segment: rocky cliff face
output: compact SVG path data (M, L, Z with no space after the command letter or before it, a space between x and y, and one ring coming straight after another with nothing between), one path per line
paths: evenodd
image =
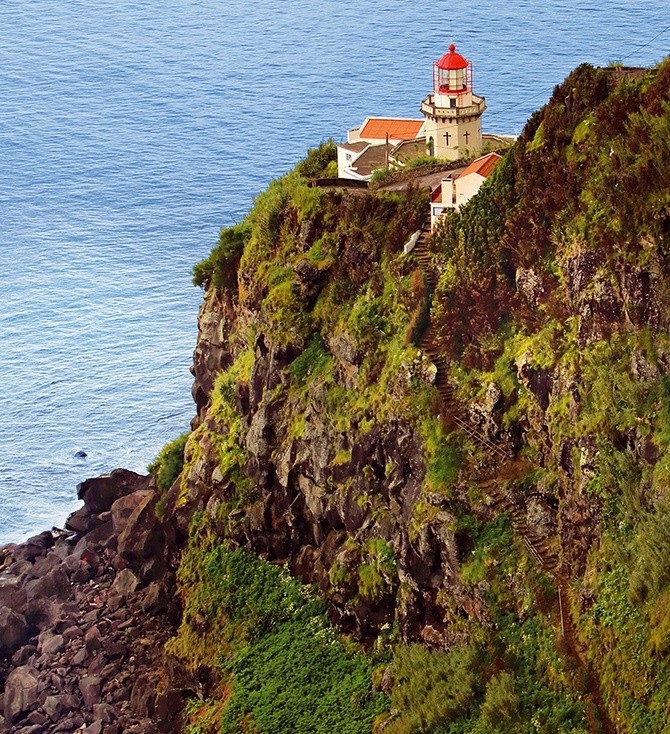
M652 527L657 549L667 544L661 528L666 511L667 387L670 358L668 115L667 66L638 77L581 67L555 93L549 105L533 117L519 141L475 200L408 258L401 246L426 218L425 199L410 188L406 195L323 193L290 176L272 185L241 230L226 235L202 270L206 291L194 368L198 415L186 447L184 470L164 500L165 518L177 544L188 537L245 547L319 587L337 629L367 646L384 646L389 628L406 644L418 642L433 650L482 649L492 661L462 718L485 728L487 698L499 695L497 669L509 671L508 707L517 712L509 726L518 727L535 704L524 679L538 653L512 653L509 640L520 630L533 645L552 638L568 657L547 657L541 679L547 697L564 701L576 731L657 731L664 692L657 655L666 642L647 648L652 621L661 618L660 587L638 581L645 568L658 580L668 572L639 529ZM610 672L622 663L633 618L650 696L647 714L635 713ZM388 732L416 731L401 684L395 683L396 713ZM387 670L385 688L402 668L402 657ZM613 647L604 653L597 643L604 635Z
M426 522L412 522L426 472L423 441L415 421L393 411L394 393L388 396L390 407L383 421L369 416L337 415L330 402L334 388L355 390L365 356L350 334L338 333L325 346L332 360L329 378L311 378L298 395L290 369L298 351L273 345L268 334L256 333L248 379L236 382L233 404L241 426L235 438L244 451L244 476L249 483L248 502L229 513L228 501L238 488L221 470L217 434L228 429L219 423L210 401L217 374L231 365L239 355L228 345L235 343L239 317L228 301L211 291L206 294L199 321L200 335L195 354L194 395L199 402L199 416L195 423L198 440L187 447L185 473L172 489L165 508L171 523L185 535L194 513L204 510L227 538L274 562L286 563L304 582L317 584L330 600L331 617L341 631L369 644L383 625L397 622L405 637L444 646L454 637L435 598L446 592L471 612L482 605L458 583L459 542L454 528L457 519L438 495L433 496L435 516ZM428 385L434 377L429 361L417 354L414 363L401 365L393 390L399 403L410 394L413 382ZM388 544L386 562L374 548L375 540ZM373 574L369 587L360 576L361 565Z

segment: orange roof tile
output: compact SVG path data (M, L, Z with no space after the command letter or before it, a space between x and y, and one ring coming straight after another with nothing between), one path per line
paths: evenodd
M472 173L477 173L484 178L488 177L496 163L503 157L496 153L490 153L477 159L468 165L461 175L463 177Z
M360 130L359 134L361 139L374 139L385 140L387 134L391 140L410 140L417 137L425 120L394 118L368 118L364 125Z

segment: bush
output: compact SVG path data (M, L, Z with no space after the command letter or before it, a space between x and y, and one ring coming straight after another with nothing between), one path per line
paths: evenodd
M194 266L193 271L193 281L195 285L206 288L210 282L216 287L231 290L235 288L237 283L237 273L244 247L250 236L250 228L248 223L244 222L221 230L218 243L207 258Z
M478 682L481 678L480 657L476 648L468 646L458 646L446 653L428 651L417 644L397 650L392 665L392 672L395 682L391 701L400 714L385 730L385 734L418 734L435 731L438 726L447 724L464 715L474 704L478 691Z
M299 384L304 384L308 377L318 373L332 360L320 333L314 333L311 338L308 344L299 356L289 365L288 370L295 381Z
M319 178L327 175L329 164L337 161L337 147L333 139L322 142L317 148L310 148L305 159L296 165L296 170L299 175L307 179Z
M184 459L184 450L189 434L188 431L164 446L155 460L148 467L148 471L156 475L158 488L162 491L167 491L182 471Z
M258 734L331 734L336 731L345 734L366 734L370 732L373 718L387 706L384 694L371 692L371 664L361 653L348 651L328 622L324 603L316 599L310 588L302 585L283 568L261 560L242 548L231 552L221 546L204 554L197 563L200 570L198 586L188 590L189 600L183 619L207 620L206 627L227 627L221 662L222 670L232 676L227 688L230 692L220 720L220 734L237 734L241 731L252 731ZM211 708L222 705L213 701Z

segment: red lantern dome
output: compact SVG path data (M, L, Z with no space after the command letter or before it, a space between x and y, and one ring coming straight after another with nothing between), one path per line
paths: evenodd
M449 48L449 52L441 57L437 64L436 64L439 69L446 70L453 70L464 69L468 67L468 61L461 55L456 53L456 46L452 43Z
M461 55L456 52L456 46L452 43L449 48L449 52L441 57L433 66L434 88L435 94L451 94L461 96L472 91L472 64Z

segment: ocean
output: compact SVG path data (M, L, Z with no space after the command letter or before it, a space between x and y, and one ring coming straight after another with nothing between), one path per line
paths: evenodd
M61 524L76 506L76 483L119 466L142 472L166 442L187 430L193 413L189 371L202 293L191 284L191 268L215 245L220 228L240 220L269 180L289 170L311 147L332 136L339 141L368 115L417 116L421 99L431 88L432 63L453 43L474 65L474 92L487 97L484 131L518 135L530 113L548 99L555 84L579 63L650 65L670 52L670 30L666 0L531 3L519 1L458 3L369 0L363 7L329 0L257 0L116 0L3 0L0 12L0 545Z

